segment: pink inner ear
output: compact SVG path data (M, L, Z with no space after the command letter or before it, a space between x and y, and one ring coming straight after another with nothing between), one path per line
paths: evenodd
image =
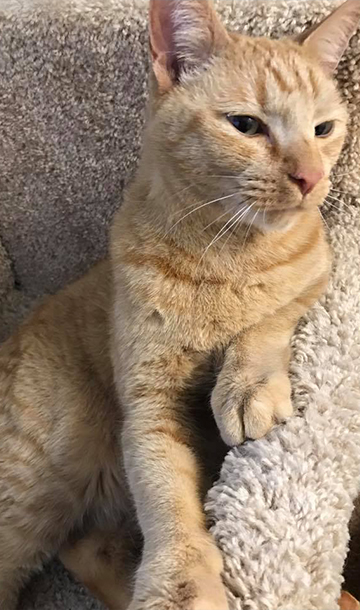
M151 0L150 5L150 42L153 59L157 59L159 55L163 54L170 55L174 54L174 31L171 16L173 2L170 0Z
M172 21L173 0L150 0L150 47L153 64L153 69L159 88L160 93L168 91L172 86L174 79L173 68L175 64L175 52L174 29Z

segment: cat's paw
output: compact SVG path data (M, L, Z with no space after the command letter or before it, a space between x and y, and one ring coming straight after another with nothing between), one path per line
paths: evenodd
M184 554L185 563L181 569L176 569L177 560L175 560L175 573L173 559L178 554L179 549L172 552L172 557L167 570L167 559L163 557L152 563L142 565L138 574L139 579L136 584L134 598L128 610L229 610L225 591L220 574L223 566L220 552L209 537L204 537L204 545L200 541L198 547L195 551L196 561L191 560L188 566ZM183 563L179 554L179 564ZM188 555L189 549L185 549Z
M220 579L215 579L208 575L200 580L188 578L172 583L167 586L163 583L156 594L141 595L133 600L128 610L229 610L224 587Z
M215 419L224 442L231 447L241 444L246 438L257 439L262 437L272 428L275 423L279 423L292 415L293 411L291 399L291 386L287 374L280 372L271 376L265 381L251 389L244 391L243 387L236 381L226 384L216 384L211 397L211 403Z

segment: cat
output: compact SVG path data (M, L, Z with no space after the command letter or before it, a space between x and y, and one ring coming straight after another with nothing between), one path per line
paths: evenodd
M339 604L340 610L358 610L360 609L360 605L358 601L350 594L346 591L343 591L339 600Z
M292 415L291 390L288 374L291 336L300 318L326 289L330 267L330 256L319 208L328 192L330 174L345 140L347 115L332 75L360 18L360 0L348 0L320 24L295 39L272 40L251 38L225 30L208 0L150 0L150 48L152 65L149 116L138 172L112 225L109 257L80 280L44 303L0 349L0 609L15 610L21 588L31 573L54 554L112 610L227 610L228 604L221 578L222 558L206 528L201 499L217 473L227 447L261 437L275 424Z

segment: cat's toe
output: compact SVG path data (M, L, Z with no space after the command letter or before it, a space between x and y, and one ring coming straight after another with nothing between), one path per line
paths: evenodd
M254 397L244 409L244 429L247 438L256 439L263 437L274 425L274 416L272 404L267 400L265 399Z
M216 391L213 394L211 401L213 413L222 439L227 446L234 447L245 441L245 433L241 405L243 400L242 396L236 392L229 392L226 397L218 395Z
M263 437L275 424L283 421L292 415L293 409L291 398L291 388L288 376L284 373L279 373L269 378L265 383L256 390L248 402L244 406L244 429L246 437L253 439L257 439Z

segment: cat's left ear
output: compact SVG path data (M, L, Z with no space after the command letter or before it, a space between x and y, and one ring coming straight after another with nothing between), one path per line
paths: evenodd
M160 92L164 92L168 90L178 81L182 71L203 66L211 57L220 51L229 40L229 35L216 14L211 1L207 0L150 0L150 47L154 72Z
M327 73L332 73L336 68L344 52L348 45L350 39L355 32L359 24L360 18L360 0L347 0L319 24L302 33L297 39L298 42L308 49L311 54L318 59Z

